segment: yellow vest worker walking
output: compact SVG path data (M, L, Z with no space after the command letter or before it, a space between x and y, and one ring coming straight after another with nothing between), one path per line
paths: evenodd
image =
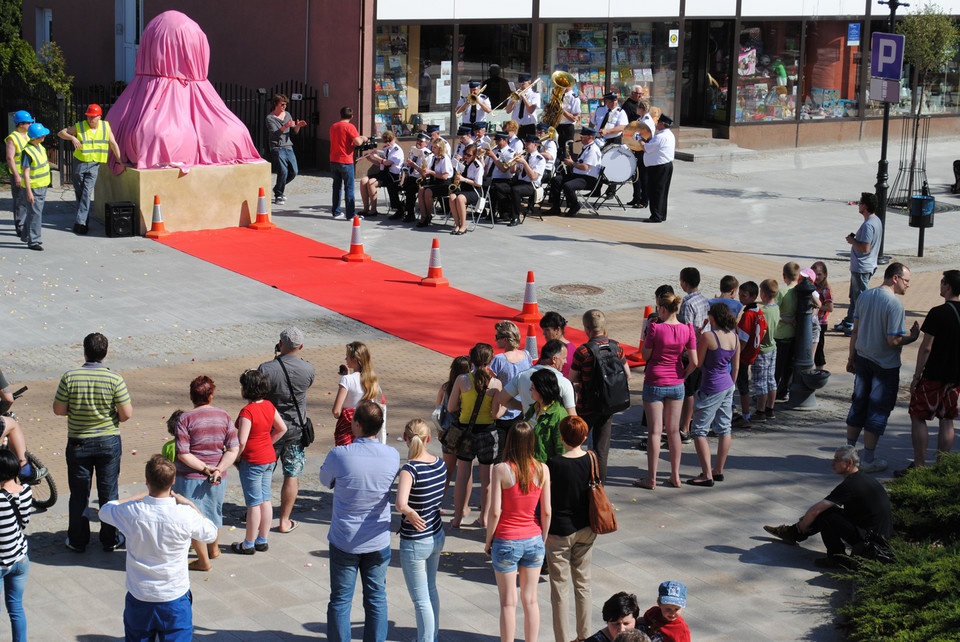
M41 251L44 249L41 242L42 215L47 188L51 183L50 168L46 151L42 144L44 138L51 131L39 123L33 123L28 129L29 144L21 151L22 185L25 199L29 204L20 239L28 245L28 249Z
M86 119L73 126L61 130L58 135L61 139L72 141L74 146L75 166L73 176L73 181L77 202L77 215L73 230L76 234L85 235L88 231L88 214L100 164L107 162L111 150L119 161L120 151L108 122L102 119L102 110L99 104L90 104L85 113Z
M11 177L11 187L15 227L17 236L21 235L23 222L26 217L27 204L23 190L20 169L23 148L29 143L28 130L34 119L27 111L21 110L14 113L14 120L16 127L5 139L7 169Z

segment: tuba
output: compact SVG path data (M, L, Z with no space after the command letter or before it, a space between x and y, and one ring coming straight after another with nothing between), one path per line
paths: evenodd
M573 75L567 72L558 70L551 75L551 82L553 85L549 102L544 109L541 121L553 128L558 125L562 117L562 103L563 97L567 90L574 86L576 81Z

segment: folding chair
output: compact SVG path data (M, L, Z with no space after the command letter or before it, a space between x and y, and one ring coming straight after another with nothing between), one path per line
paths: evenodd
M520 213L520 220L521 224L524 222L528 214L536 216L540 221L544 221L539 209L538 213L534 213L534 208L542 203L546 196L546 188L542 182L541 185L535 188L535 192L532 198L527 200L528 201Z
M489 217L492 230L495 226L495 218L489 196L489 192L491 184L490 180L485 180L481 192L481 196L477 203L468 206L467 213L472 216L472 223L471 232L477 228L478 224L485 216Z
M586 209L591 213L599 217L599 212L594 204L590 203L591 199L599 200L598 192L607 184L602 181L603 171L596 182L593 188L588 191L583 190L574 192L581 208Z

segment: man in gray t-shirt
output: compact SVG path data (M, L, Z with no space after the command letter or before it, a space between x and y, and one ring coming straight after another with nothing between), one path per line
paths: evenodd
M907 335L904 306L896 295L904 295L910 284L910 271L904 264L893 262L886 268L883 285L863 292L857 302L846 370L855 375L854 393L847 419L847 445L856 446L860 433L864 430L864 449L861 455L862 464L860 468L863 472L879 472L886 469L888 463L882 459L875 459L874 454L880 436L885 430L889 416L896 403L899 386L899 375L902 347L916 340L920 333L919 323L915 322Z
M307 123L303 120L295 121L286 110L288 99L284 94L276 94L272 99L272 111L266 116L270 156L277 173L277 180L274 190L274 204L284 204L286 200L284 192L285 186L297 176L298 172L297 161L290 138L290 130L297 134Z
M259 369L269 380L271 391L268 400L276 407L288 429L284 435L274 446L277 458L277 464L281 466L284 478L281 493L281 509L279 527L280 532L289 532L298 524L290 518L299 488L298 478L303 469L305 461L304 449L301 445L302 426L307 417L306 392L314 382L314 366L300 357L304 339L302 331L293 325L281 332L280 341L277 345L277 357L260 365Z
M853 326L853 315L858 297L867 289L870 279L877 269L879 252L882 235L882 223L876 215L877 201L875 194L863 192L858 205L860 214L864 219L857 232L848 235L845 240L851 245L850 256L850 270L851 274L849 294L850 302L846 315L842 321L836 325L834 329L843 331L849 336Z

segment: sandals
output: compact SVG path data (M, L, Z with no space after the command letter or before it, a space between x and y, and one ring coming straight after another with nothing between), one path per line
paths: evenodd
M643 479L638 479L633 482L634 487L650 490L654 490L656 487L656 481L651 482L646 478Z

